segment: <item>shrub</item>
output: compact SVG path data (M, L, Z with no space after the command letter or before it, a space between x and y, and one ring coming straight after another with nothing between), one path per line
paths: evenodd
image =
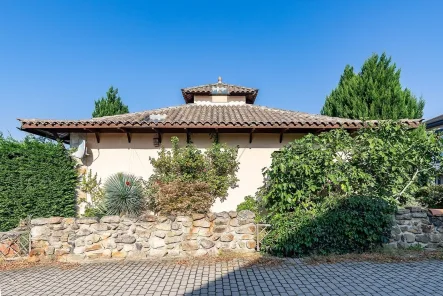
M108 215L130 215L135 216L140 214L145 209L145 201L142 183L140 179L133 175L122 173L117 173L110 176L106 181L104 185L104 195L105 193L104 204Z
M443 185L429 185L431 186L424 187L419 190L416 194L417 201L421 203L424 206L428 208L437 208L442 209L443 207Z
M289 213L281 213L274 215L271 221L272 229L263 242L263 248L271 254L287 256L300 256L314 254L321 254L357 252L363 252L371 250L380 246L389 240L392 218L395 209L393 205L384 200L379 198L360 196L342 197L328 198L321 204L307 210L299 209Z
M309 135L301 139L292 142L273 155L272 164L264 173L266 181L263 198L267 208L274 212L281 212L294 211L299 207L308 209L323 201L327 197L333 195L375 195L402 205L411 201L416 190L431 181L437 172L434 163L442 160L443 142L434 132L425 132L424 127L415 130L411 130L404 125L392 122L387 122L373 128L364 128L352 135L343 130L336 130L318 135Z
M37 217L62 216L67 217L76 215L76 188L78 181L78 176L76 168L76 163L69 155L63 144L51 141L31 137L27 137L22 141L17 141L10 138L3 138L0 133L0 231L5 231L17 226L20 220L28 216Z
M166 214L169 211L176 212L182 207L184 207L183 211L188 211L188 209L192 209L197 212L203 212L208 211L216 199L225 200L227 196L229 188L234 188L237 184L238 180L236 176L239 164L236 159L237 155L237 148L228 147L226 144L213 143L211 147L202 152L192 144L188 144L183 147L179 147L177 136L171 139L172 145L172 150L167 150L162 147L156 159L150 158L154 171L147 183L146 195L150 198L151 209L157 212L161 211ZM193 205L183 199L185 195L193 200ZM180 194L181 186L184 192ZM163 205L166 207L162 208L158 205ZM195 192L191 192L193 187Z
M156 213L163 214L184 215L194 213L204 213L209 212L210 209L215 200L214 196L210 194L210 188L208 184L204 182L185 182L177 180L166 183L160 183L156 184L156 189L157 191L155 200L152 208Z

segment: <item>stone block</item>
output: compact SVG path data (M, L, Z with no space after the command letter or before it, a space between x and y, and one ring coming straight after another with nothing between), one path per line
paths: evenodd
M171 224L165 223L161 223L159 224L158 224L154 227L158 230L169 231L171 230Z
M177 230L181 229L181 225L177 222L173 222L171 225L171 229L173 230Z
M150 248L149 255L149 256L156 257L162 257L167 256L165 255L169 253L168 252L167 250L151 249Z
M33 226L31 229L31 236L33 237L48 236L50 234L50 230L49 227L45 226Z
M91 224L98 223L98 218L94 217L82 217L84 218L80 218L76 219L76 223L79 224Z
M73 251L74 254L83 254L85 251L85 247L75 247Z
M46 255L53 255L55 252L55 247L51 246L47 246L49 247L46 247L45 251Z
M256 226L252 224L250 225L241 226L234 231L239 234L254 234L256 229ZM243 212L242 210L241 212Z
M190 234L186 234L184 237L184 240L196 240L198 238L198 234L194 233Z
M244 240L254 240L254 235L252 234L243 234L239 236L239 239Z
M209 230L211 229L205 228L201 228L198 233L199 236L208 237L212 236L212 231Z
M224 218L218 217L214 220L214 224L217 225L228 225L230 221L230 218Z
M60 230L64 230L65 228L66 227L62 224L54 224L50 226L52 230L58 231Z
M86 236L91 234L93 232L90 229L82 228L76 231L76 233L77 236Z
M432 232L433 228L433 225L423 225L422 223L421 228L423 233L428 233Z
M405 208L398 208L396 214L398 215L409 214L410 212L410 210Z
M181 236L183 233L183 231L179 230L175 231L170 231L166 233L166 236L170 237L177 236Z
M193 221L193 226L197 227L201 227L208 228L211 226L211 222L207 221L209 220L204 219L201 219Z
M84 240L85 241L85 245L91 245L100 241L100 235L96 234L91 234L87 236L86 236Z
M188 251L197 250L199 247L197 242L195 241L185 241L181 243L182 249L184 251Z
M148 222L156 222L157 220L157 216L153 215L142 215L142 216L138 218L140 219L137 221Z
M166 237L164 241L167 244L171 244L181 242L182 240L180 236L175 236L171 237Z
M418 212L422 212L422 208L421 207L417 207L411 206L410 207L406 207L406 209L409 209L411 213Z
M237 212L235 211L229 211L228 213L231 219L232 218L236 218L237 216Z
M104 216L100 219L100 223L119 223L120 221L120 217L116 215L112 216Z
M192 221L185 221L183 223L182 221L182 225L185 227L189 227L192 226Z
M423 212L412 212L412 218L427 218L427 214Z
M228 227L226 226L215 226L213 230L214 233L218 233L219 234L223 233L228 232Z
M42 218L32 219L31 221L31 225L37 225L54 224L58 224L62 222L63 220L63 218L61 217L52 217L48 218Z
M206 215L205 214L197 213L193 213L192 215L192 219L193 221L200 220L204 218L205 218Z
M116 244L114 239L113 238L110 238L103 240L101 243L103 247L103 248L108 249L113 249L117 247L117 244Z
M83 237L79 237L81 238L77 238L74 242L75 246L78 247L85 246L85 238Z
M192 221L192 217L186 216L177 216L176 218L176 222Z
M119 259L123 259L127 257L127 252L125 251L121 251L113 250L111 253L111 257L114 258Z
M84 247L84 251L87 252L94 251L102 249L102 245L98 243L92 245L90 245L86 247Z
M240 220L250 219L254 219L255 217L255 213L251 212L253 211L247 210L242 210L244 211L239 211L237 214L237 218Z
M411 233L404 233L402 236L402 241L404 242L411 243L415 241L415 235Z
M121 235L116 238L115 237L115 242L118 243L120 243L131 244L136 242L136 238L133 236L125 234L126 235Z
M428 243L429 241L429 235L427 234L418 234L417 236L416 234L415 240L418 242L424 243Z
M239 226L239 222L237 218L234 218L230 220L229 225L235 227Z
M153 233L156 237L163 238L161 239L165 238L166 234L166 232L164 231L156 231Z
M412 218L412 214L408 213L408 214L397 215L395 216L396 220L411 220Z
M207 239L201 239L199 243L200 243L200 244L204 249L208 249L213 247L216 244L212 241Z
M160 248L165 246L166 244L164 240L155 236L154 236L149 239L150 246L151 248L156 249Z
M93 230L98 231L107 231L108 229L108 225L105 223L98 223L96 224L92 224L91 227Z
M246 247L249 249L254 249L256 246L256 241L252 240L250 240L246 242Z
M212 222L213 221L218 217L214 214L216 213L208 213L206 216L208 220L208 221Z
M429 241L432 243L438 243L442 241L443 239L443 235L438 233L431 233L429 236Z
M399 225L411 225L411 220L396 220L396 223Z
M55 255L57 256L66 255L64 254L69 254L70 252L71 251L67 248L63 248L61 249L56 249L55 251Z
M234 240L234 235L230 233L225 234L221 235L220 240L220 241L225 242L230 242Z

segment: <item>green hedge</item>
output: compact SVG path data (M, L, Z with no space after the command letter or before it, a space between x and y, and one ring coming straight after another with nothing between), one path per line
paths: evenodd
M78 177L75 167L76 163L62 144L29 137L20 142L9 138L4 138L0 133L0 231L6 231L17 226L19 221L29 215L33 217L66 216L75 216L76 196L76 189Z
M330 198L322 204L311 210L299 210L291 213L277 214L269 221L272 225L272 232L263 240L263 248L271 254L287 256L301 256L315 254L327 254L334 253L339 254L353 252L365 252L380 246L389 239L392 217L395 207L379 198L356 196L350 197Z

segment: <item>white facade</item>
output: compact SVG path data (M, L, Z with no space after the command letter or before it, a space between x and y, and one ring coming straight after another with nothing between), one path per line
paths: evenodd
M150 157L157 157L159 149L153 145L154 134L141 133L132 135L131 143L129 143L125 133L114 134L102 133L98 144L94 134L87 134L86 139L88 156L84 158L83 163L101 178L103 183L109 175L119 172L127 172L146 179L153 173L153 168L150 163ZM217 201L213 206L212 211L217 212L235 210L237 205L242 202L247 195L254 195L256 191L263 183L262 169L270 165L272 153L294 139L301 138L303 134L285 134L280 144L280 134L253 134L252 143L249 143L249 134L227 134L219 133L219 142L227 144L234 147L239 146L238 154L239 168L237 175L239 180L237 188L230 189L227 199L223 202ZM191 134L191 140L198 148L205 149L211 145L212 140L208 134ZM162 145L167 149L171 147L170 137L177 136L180 140L179 144L186 145L186 134L170 134L164 133L162 139Z

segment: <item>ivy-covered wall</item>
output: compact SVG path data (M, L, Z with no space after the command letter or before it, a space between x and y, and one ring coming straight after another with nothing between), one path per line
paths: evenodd
M29 137L22 141L17 141L10 138L4 138L0 133L0 231L5 231L16 227L21 219L26 218L29 214L33 217L68 216L76 216L76 189L78 178L74 160L70 157L68 152L62 144Z

